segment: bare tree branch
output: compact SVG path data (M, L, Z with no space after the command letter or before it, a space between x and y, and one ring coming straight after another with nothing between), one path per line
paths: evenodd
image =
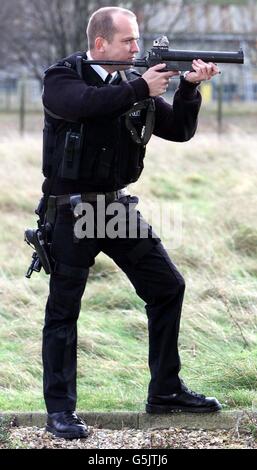
M8 62L19 64L25 64L34 75L38 77L42 76L43 69L62 57L64 57L77 50L86 50L86 38L85 29L90 14L96 9L110 4L110 0L60 0L1 0L0 19L1 26L0 31L0 54L1 64L4 68ZM157 4L155 0L130 0L126 1L112 0L111 4L125 7L134 11L138 17L141 29L143 32L143 25L153 11L149 6ZM180 8L171 24L174 25L180 17L187 0L181 0ZM169 1L165 0L161 3L164 7Z

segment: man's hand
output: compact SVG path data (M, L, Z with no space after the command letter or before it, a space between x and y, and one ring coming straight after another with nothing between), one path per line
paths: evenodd
M192 67L195 71L188 72L186 75L185 79L190 82L193 83L198 83L205 80L209 80L214 76L219 73L220 73L219 69L215 63L209 62L207 63L200 59L199 59L192 61Z
M179 72L172 71L164 72L160 71L166 67L166 63L160 63L148 69L142 76L142 77L146 82L149 88L149 96L153 97L161 95L166 92L169 84L169 79L174 76L179 74Z

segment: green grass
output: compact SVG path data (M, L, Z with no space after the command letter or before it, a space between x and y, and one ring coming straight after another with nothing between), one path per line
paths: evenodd
M241 125L236 132L217 137L214 133L201 132L190 142L182 144L165 142L154 138L149 146L143 175L138 183L131 187L131 192L140 196L139 208L148 219L150 202L166 209L170 205L182 213L182 236L175 248L169 243L168 251L184 276L187 284L179 341L182 364L181 375L189 387L207 395L216 396L225 405L225 409L251 407L257 399L257 308L256 282L257 272L256 252L257 240L256 205L257 164L256 153L257 138ZM0 246L0 293L1 339L0 409L4 411L44 411L42 392L41 335L44 319L44 308L48 292L48 277L42 273L34 275L29 281L23 277L30 261L31 251L23 242L23 229L36 224L33 212L39 198L42 179L40 172L41 138L37 134L20 139L16 137L10 143L2 137L0 144L1 167L0 171L1 189L0 201L1 215ZM78 356L78 409L89 411L130 410L143 412L149 378L147 362L148 350L147 321L143 301L137 297L129 282L110 259L101 254L91 270L78 324L79 339ZM171 228L171 238L176 238L176 230Z

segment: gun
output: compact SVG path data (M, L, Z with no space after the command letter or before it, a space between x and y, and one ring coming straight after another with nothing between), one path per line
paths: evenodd
M28 278L30 278L34 271L39 273L42 267L47 275L53 272L53 265L54 263L50 253L51 229L51 225L45 221L44 207L43 198L41 198L38 207L35 211L36 214L39 215L38 225L38 229L26 229L24 233L24 241L31 247L35 250L32 254L32 260L30 265L25 276Z
M32 261L27 271L26 276L28 278L30 278L33 272L33 271L40 272L42 266L46 274L50 274L52 271L52 261L50 255L49 246L46 240L42 231L43 230L37 229L26 229L24 235L24 241L35 250L32 255Z
M148 52L146 57L130 61L97 60L89 60L83 59L84 64L113 65L126 65L129 67L140 67L149 68L160 63L166 63L166 68L161 71L183 71L192 70L191 64L194 59L201 59L206 62L244 64L244 54L242 48L238 52L230 51L205 51L177 50L169 49L169 39L165 36L161 36L154 40L152 49Z

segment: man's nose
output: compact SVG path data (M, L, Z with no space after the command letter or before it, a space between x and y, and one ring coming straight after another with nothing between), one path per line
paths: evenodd
M131 44L131 51L134 53L140 52L138 51L140 50L138 45L137 40L134 40Z

